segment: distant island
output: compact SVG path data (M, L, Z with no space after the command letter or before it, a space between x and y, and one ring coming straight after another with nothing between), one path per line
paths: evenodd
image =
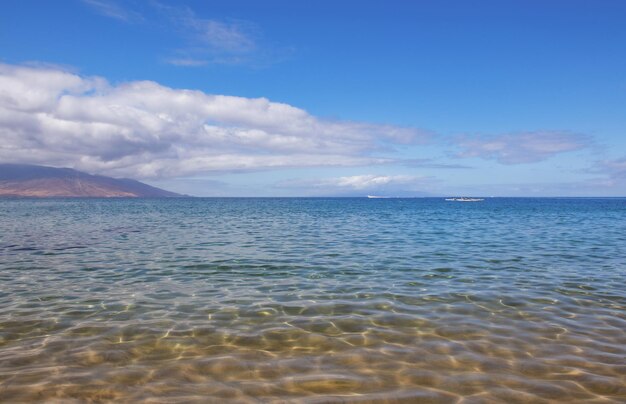
M35 165L11 164L0 164L0 197L133 197L179 197L183 195L157 188L132 179L119 179L103 176L89 174L69 168L58 168Z

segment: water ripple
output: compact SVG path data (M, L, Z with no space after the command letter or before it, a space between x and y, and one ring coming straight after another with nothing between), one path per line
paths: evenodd
M479 204L457 205L435 200L297 199L25 200L0 200L0 401L130 401L151 400L178 402L220 400L235 402L525 402L626 400L626 260L626 200L491 199Z

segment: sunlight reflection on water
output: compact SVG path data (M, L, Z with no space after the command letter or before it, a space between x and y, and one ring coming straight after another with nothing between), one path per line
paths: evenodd
M481 204L461 205L434 199L186 199L164 200L0 200L0 401L65 400L142 400L191 401L212 398L237 402L272 401L472 401L626 400L626 259L626 200L490 199Z

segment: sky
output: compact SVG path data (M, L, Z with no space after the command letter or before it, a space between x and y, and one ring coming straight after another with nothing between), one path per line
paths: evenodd
M75 168L89 173L132 178L176 192L202 196L626 196L626 2L620 0L374 1L317 1L7 0L0 2L0 163L24 163Z

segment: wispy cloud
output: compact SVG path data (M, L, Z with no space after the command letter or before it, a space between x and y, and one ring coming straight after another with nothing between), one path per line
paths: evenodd
M172 5L154 0L145 3L125 2L113 0L80 0L100 15L128 23L142 22L173 35L178 42L177 47L163 51L169 54L161 59L167 63L182 67L200 67L210 65L234 65L267 66L284 60L293 53L293 48L270 45L264 38L262 30L255 24L249 21L233 19L205 18L199 16L190 7L182 5Z
M604 160L599 163L600 167L602 168L612 176L618 177L626 179L626 157L610 160Z
M626 157L615 159L608 159L597 161L591 172L603 175L603 177L593 180L596 184L610 187L619 186L626 186Z
M192 67L205 66L209 64L210 63L206 60L189 58L171 58L166 60L168 63L177 66Z
M603 196L626 196L626 157L596 161L591 167L584 170L575 170L579 177L561 181L556 180L546 181L540 177L533 181L529 181L514 183L468 184L454 187L453 194L459 194L489 196L507 196L518 197L523 196L580 197Z
M461 157L477 157L485 159L493 159L503 164L521 164L542 161L561 153L585 149L592 145L592 140L589 136L573 133L549 131L533 132L507 134L492 136L477 136L463 135L453 139L453 144L462 150L456 156Z
M356 122L321 119L297 107L260 98L249 98L207 94L200 91L173 89L148 80L112 85L102 78L84 77L56 68L0 65L0 160L6 162L28 162L71 167L110 175L143 178L167 178L211 172L250 171L289 167L354 166L387 164L395 159L381 156L393 146L424 143L428 135L414 128Z
M224 20L200 17L191 8L184 6L172 6L157 2L152 2L155 7L175 29L183 42L179 48L173 51L174 55L165 60L169 63L177 66L192 67L204 66L211 64L248 64L263 65L281 60L292 51L287 48L278 49L265 43L263 39L262 30L255 24L249 21L239 20Z
M458 164L441 163L436 161L433 159L404 159L398 162L404 166L413 167L425 168L442 169L473 169L474 167L466 165Z
M213 20L196 18L192 13L186 17L182 19L184 25L193 31L198 41L202 43L211 50L232 53L248 53L254 51L257 46L256 42L252 36L250 23L244 25L242 22L230 22L230 23Z
M101 15L122 21L127 22L139 21L144 18L138 13L109 0L80 0Z

